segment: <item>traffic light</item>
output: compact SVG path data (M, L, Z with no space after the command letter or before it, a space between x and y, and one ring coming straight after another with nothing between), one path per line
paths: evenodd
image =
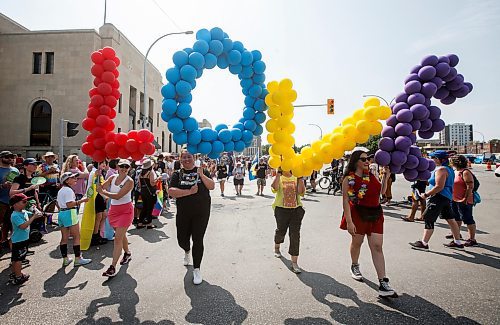
M79 130L75 129L79 126L79 123L75 123L67 121L66 134L67 137L72 137L78 134Z
M327 99L327 114L334 114L334 99Z

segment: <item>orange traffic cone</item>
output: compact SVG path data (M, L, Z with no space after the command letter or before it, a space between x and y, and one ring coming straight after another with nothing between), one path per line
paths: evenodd
M492 171L491 162L492 161L489 161L487 162L486 171Z

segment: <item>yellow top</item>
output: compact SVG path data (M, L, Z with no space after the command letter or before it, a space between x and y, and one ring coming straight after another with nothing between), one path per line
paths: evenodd
M293 176L289 177L283 176L280 177L279 188L277 191L272 188L272 193L276 193L276 197L272 206L274 210L275 207L288 208L296 208L300 206L303 206L299 195L297 189L297 177Z

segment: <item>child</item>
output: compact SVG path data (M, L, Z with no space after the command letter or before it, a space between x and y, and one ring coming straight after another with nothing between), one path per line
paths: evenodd
M40 213L36 213L30 216L28 212L24 210L27 204L29 198L24 194L20 193L14 195L10 198L9 203L13 210L11 217L11 219L13 230L11 238L12 244L12 254L11 258L12 264L12 270L14 275L12 282L17 285L21 285L29 279L29 275L21 272L22 267L21 264L25 260L28 248L28 244L30 229L30 225L35 219L44 216Z

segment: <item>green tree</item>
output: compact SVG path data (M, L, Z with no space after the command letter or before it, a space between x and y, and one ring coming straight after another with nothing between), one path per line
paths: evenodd
M262 148L262 155L269 155L269 149L271 145L272 144L264 144L266 145L262 145L261 150Z
M369 151L370 154L374 154L378 149L378 145L380 138L381 140L381 135L376 135L374 136L370 136L369 140L365 143L360 146L362 146L366 147Z

